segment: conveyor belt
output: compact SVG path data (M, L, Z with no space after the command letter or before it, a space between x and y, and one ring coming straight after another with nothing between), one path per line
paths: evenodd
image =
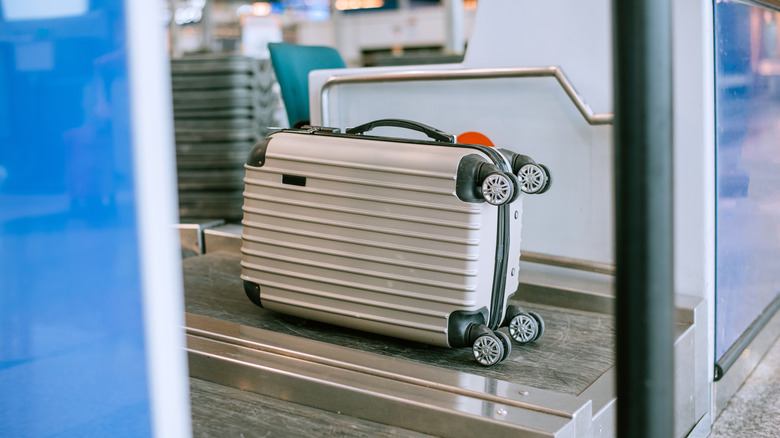
M339 437L422 438L430 436L405 429L389 426L303 405L261 395L198 379L190 378L190 387L193 421L193 434L194 438L233 437L265 437L269 438L322 437Z
M409 436L412 431L438 436L603 437L615 436L614 325L610 314L614 303L613 278L602 273L583 273L521 262L519 296L529 301L513 301L544 316L547 325L544 336L532 345L515 345L508 359L492 368L479 367L471 358L470 349L440 348L285 316L256 307L246 298L240 278L241 225L202 220L180 226L183 246L183 262L187 317L187 335L193 393L194 434L208 436L222 421L226 431L260 430L256 433L285 436L287 418L279 418L279 428L245 415L231 414L234 408L211 408L237 399L276 412L287 412L301 428L292 428L288 433L312 436ZM678 295L675 332L675 406L683 414L675 418L675 436L684 436L706 411L707 394L694 393L694 369L704 370L709 364L706 354L706 331L695 328L706 327L702 300ZM342 422L323 433L317 423L333 414Z
M612 318L608 315L516 302L543 315L547 326L544 336L534 344L514 347L508 360L488 369L475 364L468 349L440 348L285 316L259 308L246 299L240 278L240 257L232 253L210 253L183 260L191 376L220 384L217 392L230 399L253 396L231 392L232 387L271 398L262 398L272 406L276 398L310 407L291 414L300 417L304 425L319 409L344 413L345 423L393 425L381 433L404 435L409 429L440 436L473 436L490 431L490 436L581 436L590 432L597 415L611 425L609 414L614 408L613 370L614 358L614 331ZM251 419L229 414L223 419L235 430L246 428ZM206 398L193 396L193 411L196 416L215 412L197 403ZM195 419L195 432L216 420Z
M490 368L482 368L472 359L470 349L451 349L436 347L315 322L296 319L259 308L247 300L240 278L240 257L229 254L215 253L183 260L186 303L186 312L193 314L327 343L465 373L475 373L481 376L576 396L588 387L614 365L614 325L612 316L519 302L513 302L542 315L546 324L546 332L537 342L523 346L514 345L510 357L500 364Z

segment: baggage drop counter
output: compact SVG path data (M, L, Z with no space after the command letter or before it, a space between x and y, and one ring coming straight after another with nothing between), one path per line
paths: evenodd
M270 429L286 436L329 433L350 436L411 436L416 433L438 436L471 436L489 431L499 436L614 436L615 395L614 378L614 320L607 310L611 297L600 290L597 300L584 299L560 278L556 286L551 274L530 271L527 282L513 298L514 303L543 315L546 327L543 336L532 344L513 346L510 356L500 364L486 369L475 362L469 348L451 350L291 317L259 308L247 299L240 276L240 225L225 225L203 231L204 253L183 260L187 332L195 435L209 436L209 430L228 430L247 434ZM678 311L676 354L694 357L694 309Z

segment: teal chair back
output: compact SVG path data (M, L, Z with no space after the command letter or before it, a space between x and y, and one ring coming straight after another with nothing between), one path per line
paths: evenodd
M310 116L309 107L309 96L308 75L310 71L319 69L342 68L347 67L339 53L333 48L321 46L306 46L284 43L269 43L268 46L274 71L280 85L282 97L291 127L302 121L308 122Z

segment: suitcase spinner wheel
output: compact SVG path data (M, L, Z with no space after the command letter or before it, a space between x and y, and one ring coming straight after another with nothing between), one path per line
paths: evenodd
M475 358L480 365L487 366L491 366L501 361L505 358L505 349L499 337L494 333L486 333L477 338L473 345L473 353Z
M481 186L482 195L487 202L493 205L503 205L512 200L517 192L516 185L510 177L503 173L499 172L495 172L486 177Z
M531 312L527 312L536 320L538 326L538 330L537 334L532 342L537 340L541 337L544 332L545 328L545 324L542 318L538 313L530 311Z
M499 337L504 347L505 352L503 357L501 361L505 360L511 352L512 346L510 338L506 333L499 331L494 331L494 334Z
M483 324L472 324L467 329L472 346L472 353L478 364L487 367L500 363L508 357L512 349L510 338L505 333L498 331L493 331Z
M547 192L551 179L548 169L525 155L479 145L457 144L451 135L412 121L388 119L364 124L341 133L336 129L305 126L272 134L255 146L246 164L242 250L242 276L247 297L256 305L288 315L450 348L471 347L474 359L481 366L492 366L508 358L512 348L511 338L522 345L539 339L545 327L541 316L508 303L507 289L516 287L508 272L519 257L519 214L522 210L521 194ZM403 127L424 133L433 140L414 140L363 135L379 126ZM497 330L507 326L509 334Z
M528 163L521 167L518 172L518 178L521 184L521 190L530 194L543 193L547 189L549 181L549 173L543 165L539 165L535 163Z
M517 177L519 181L521 191L530 194L542 194L549 190L552 182L552 178L548 168L545 165L537 163L531 158L525 155L519 154L509 151L501 150L511 161L513 172Z
M530 315L526 313L522 313L517 315L510 320L509 331L510 336L518 343L523 344L534 341L539 332L539 328L534 318Z
M508 327L509 335L513 339L519 344L526 344L538 340L544 332L544 322L542 318L538 313L525 311L522 307L511 305L507 307L506 319L502 325Z

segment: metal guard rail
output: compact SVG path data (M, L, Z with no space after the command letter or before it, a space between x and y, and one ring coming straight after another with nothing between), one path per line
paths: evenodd
M320 107L323 126L329 124L326 108L328 107L330 90L334 86L344 84L430 81L513 78L533 78L552 77L556 79L572 102L590 125L604 125L613 124L614 115L610 113L603 113L595 114L592 110L577 92L560 67L554 66L546 67L516 68L491 68L436 70L414 70L398 72L370 73L329 77L322 85Z

